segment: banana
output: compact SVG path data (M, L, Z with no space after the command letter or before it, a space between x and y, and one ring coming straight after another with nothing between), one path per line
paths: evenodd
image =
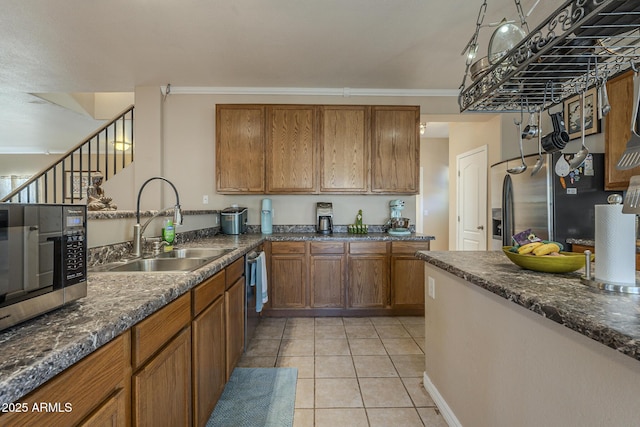
M537 247L533 250L533 254L537 256L543 256L549 254L553 252L558 252L560 251L560 247L555 243L546 243L548 244L543 244Z
M532 242L521 246L518 249L518 253L521 254L526 254L530 253L536 248L544 244L541 242Z

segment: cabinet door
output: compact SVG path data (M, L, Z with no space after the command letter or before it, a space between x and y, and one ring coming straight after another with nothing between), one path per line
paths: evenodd
M265 113L265 106L237 105L217 105L216 110L216 188L219 193L263 193L265 189L265 139L264 135Z
M320 192L364 192L368 191L369 171L369 141L370 129L368 107L364 106L321 106L320 133Z
M154 357L137 373L133 377L133 414L134 426L138 427L143 426L187 426L191 424L191 328L187 327L181 332L162 350Z
M280 308L304 308L306 305L306 273L307 269L304 255L277 255L273 254L271 260L271 277L269 281L270 291L271 307L275 309Z
M638 168L627 170L617 170L616 165L625 149L631 134L630 127L633 105L633 72L631 71L608 81L607 88L611 109L605 119L605 190L626 190L629 184L630 177L638 174Z
M312 255L310 258L310 277L311 299L311 307L318 308L325 308L329 307L336 308L344 308L344 287L345 265L345 255Z
M206 425L207 421L215 406L223 390L226 381L225 344L225 324L224 297L220 297L202 312L192 323L193 350L193 409L194 425L198 427Z
M241 276L225 293L225 302L226 364L226 380L228 381L232 372L241 356L244 350L244 329L245 279Z
M392 271L392 308L397 309L405 308L410 309L424 309L424 261L411 256L392 256L392 263L391 267Z
M267 157L266 161L267 169L267 192L274 193L291 193L300 192L311 193L317 191L316 178L316 108L312 106L267 106Z
M124 426L128 425L126 413L127 407L127 400L128 394L121 390L111 397L96 411L88 418L81 423L80 423L79 427L109 427Z
M390 278L389 271L389 257L386 255L359 255L355 256L349 256L348 265L348 307L356 308L386 307L390 304L389 282Z
M419 152L419 107L385 107L377 106L372 108L372 192L387 193L417 193L419 189L418 181L420 157Z

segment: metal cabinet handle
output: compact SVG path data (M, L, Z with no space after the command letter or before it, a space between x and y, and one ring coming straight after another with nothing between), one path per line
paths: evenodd
M476 227L478 228L476 229L480 230L484 230L484 226L482 225L480 225Z

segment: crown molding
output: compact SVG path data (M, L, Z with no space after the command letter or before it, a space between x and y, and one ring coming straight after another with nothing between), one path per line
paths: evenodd
M353 96L392 97L458 97L459 93L459 89L387 89L365 88L299 88L277 87L200 87L176 86L170 85L169 94L212 95L268 95L303 96L338 96L349 97ZM166 96L166 86L161 86L161 93Z

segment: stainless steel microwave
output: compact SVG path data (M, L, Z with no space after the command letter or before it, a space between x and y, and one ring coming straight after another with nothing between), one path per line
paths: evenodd
M0 203L0 330L2 330L86 296L87 255L86 234L86 206L82 205Z

